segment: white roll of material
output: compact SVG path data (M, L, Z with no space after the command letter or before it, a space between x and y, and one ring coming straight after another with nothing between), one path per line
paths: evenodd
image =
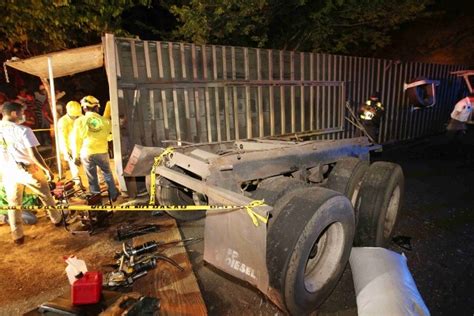
M358 316L393 315L426 316L431 315L419 292L407 265L407 260L405 256L383 248L369 247L364 247L360 248L353 248L350 257L350 262L357 299Z

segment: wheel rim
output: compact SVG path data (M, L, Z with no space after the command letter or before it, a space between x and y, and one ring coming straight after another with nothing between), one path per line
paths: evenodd
M308 256L305 268L304 277L304 283L306 291L313 293L321 289L334 274L340 262L344 249L344 233L342 223L336 222L331 224L323 230L316 240Z
M400 203L400 199L401 191L400 186L397 186L392 193L387 209L384 222L384 230L383 235L384 239L388 239L389 238L391 234L396 220L399 207Z

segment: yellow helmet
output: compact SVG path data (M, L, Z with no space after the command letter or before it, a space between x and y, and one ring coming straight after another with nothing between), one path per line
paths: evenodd
M94 96L89 95L81 99L81 103L82 107L89 107L91 108L96 106L100 106L99 102L98 98L97 100Z
M69 101L66 105L66 110L68 115L71 116L77 117L82 115L82 111L81 106L78 102L74 101Z

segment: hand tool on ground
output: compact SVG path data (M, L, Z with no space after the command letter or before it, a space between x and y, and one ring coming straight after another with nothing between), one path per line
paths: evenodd
M158 225L148 224L150 225L144 225L136 226L138 225L123 226L117 229L117 240L122 241L128 239L130 239L134 237L144 235L150 233L157 232L161 230L160 226Z

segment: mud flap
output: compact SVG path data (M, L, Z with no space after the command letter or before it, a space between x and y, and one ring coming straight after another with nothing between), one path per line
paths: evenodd
M246 281L255 286L265 294L268 294L269 282L268 272L266 264L266 245L267 225L260 222L258 226L255 226L245 209L241 209L232 211L207 212L205 223L204 242L204 260L223 271L239 279ZM267 218L268 212L259 210L255 207L254 211Z

